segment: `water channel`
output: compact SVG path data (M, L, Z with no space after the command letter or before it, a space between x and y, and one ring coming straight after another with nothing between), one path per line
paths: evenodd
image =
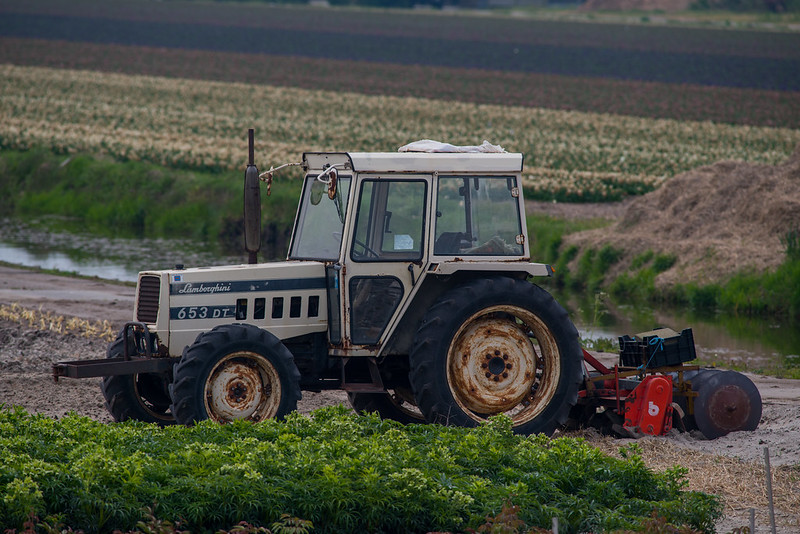
M800 324L760 318L696 314L690 310L659 308L615 302L604 296L568 294L556 297L566 307L584 339L616 339L622 335L649 331L655 327L666 326L678 332L684 328L692 327L698 356L705 363L748 370L800 367ZM12 264L43 268L119 281L135 281L139 270L172 268L178 263L188 267L238 264L246 262L244 254L234 255L226 254L209 245L187 240L105 237L92 234L68 231L57 219L23 223L18 220L0 219L0 261Z
M246 263L246 255L229 255L220 252L217 247L185 239L152 239L125 237L105 237L94 234L70 231L68 222L55 218L46 218L25 223L15 219L0 219L0 260L6 263L59 271L117 281L136 282L139 270L172 268L179 263L189 267Z

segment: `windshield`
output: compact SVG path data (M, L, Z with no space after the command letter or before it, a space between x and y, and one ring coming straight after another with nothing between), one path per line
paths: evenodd
M515 192L517 186L515 177L457 177L441 176L439 180L435 235L434 254L449 255L470 255L517 256L523 254L521 222L518 199Z
M308 175L305 181L289 258L294 259L338 260L351 180L350 176L339 176L336 194L334 199L329 199L327 185L317 180L317 175Z

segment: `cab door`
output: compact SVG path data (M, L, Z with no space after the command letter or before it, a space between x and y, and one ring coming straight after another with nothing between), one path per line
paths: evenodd
M356 185L353 225L345 254L345 265L342 287L345 315L344 328L351 345L370 346L372 353L384 339L388 327L396 318L398 310L411 293L424 267L427 231L427 217L431 191L431 175L378 176L361 176Z

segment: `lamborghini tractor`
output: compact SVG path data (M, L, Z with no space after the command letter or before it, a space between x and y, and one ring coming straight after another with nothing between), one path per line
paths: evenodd
M576 329L566 311L536 281L554 274L551 266L531 261L521 181L522 153L395 152L309 152L302 155L303 186L286 261L259 262L262 183L271 184L276 168L260 174L255 165L252 130L244 199L245 243L250 262L236 265L143 271L138 276L133 317L109 346L106 359L60 362L54 366L54 377L101 377L106 406L116 421L135 419L163 424L280 418L295 410L303 391L343 390L356 411L371 411L402 422L474 426L499 413L510 417L515 432L551 434L566 423L591 424L622 433L666 434L677 413L680 425L699 428L710 437L757 426L762 404L752 383L739 373L703 371L686 363L694 357L694 344L667 330L623 341L620 364L606 366L582 349Z

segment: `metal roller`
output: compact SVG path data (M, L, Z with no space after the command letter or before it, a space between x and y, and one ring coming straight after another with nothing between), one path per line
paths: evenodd
M698 395L694 401L694 420L698 428L707 439L714 439L735 431L755 430L760 420L762 412L762 402L760 394L754 383L743 374L733 371L717 371L719 372L699 373L692 382L693 389Z

